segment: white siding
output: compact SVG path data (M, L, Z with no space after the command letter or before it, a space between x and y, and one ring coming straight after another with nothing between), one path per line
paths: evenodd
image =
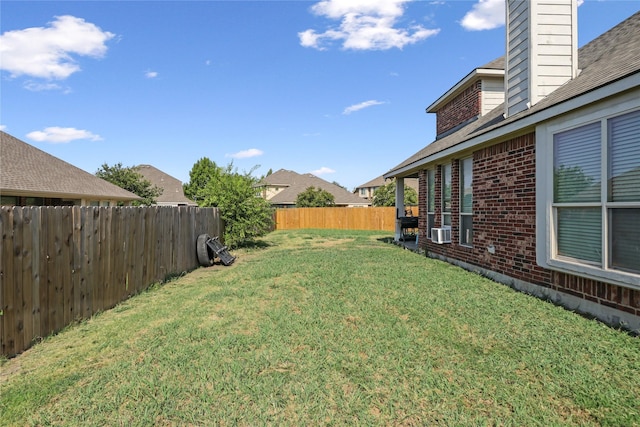
M507 7L507 57L505 74L506 100L507 115L514 114L527 108L527 104L529 96L529 72L528 68L530 55L529 48L529 27L530 23L529 14L529 5L527 1L517 0L508 0L506 5Z
M576 20L577 0L507 0L507 20L506 103L506 114L512 115L533 105L575 76L577 72L577 35Z
M504 102L504 81L502 77L497 78L483 78L482 83L481 116L482 115L486 114Z

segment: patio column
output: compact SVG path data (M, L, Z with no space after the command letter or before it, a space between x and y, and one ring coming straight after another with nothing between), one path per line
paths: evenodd
M402 236L401 222L400 217L405 216L404 197L404 178L396 178L395 204L396 208L396 216L395 237L395 241L399 241Z

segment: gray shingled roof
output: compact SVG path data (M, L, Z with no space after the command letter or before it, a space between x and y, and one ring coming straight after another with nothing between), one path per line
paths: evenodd
M405 170L415 163L422 161L426 158L483 134L534 115L544 110L568 101L576 97L613 83L629 76L640 73L640 11L578 50L578 59L580 74L528 109L505 119L503 115L504 111L504 104L497 107L491 112L450 135L434 141L386 173L385 176L394 176L401 169ZM504 58L499 58L484 66L496 66L500 60L504 63Z
M4 194L59 198L83 198L95 200L108 200L129 201L141 199L137 195L108 182L32 146L0 130L0 191Z
M383 186L387 183L382 175L376 178L356 187L356 190L361 188L378 187Z
M370 205L370 203L345 189L337 185L324 180L310 173L304 174L299 174L291 170L280 169L263 179L257 186L280 186L287 187L268 201L272 204L295 204L298 194L310 187L320 188L327 191L333 195L335 200L335 205Z
M184 194L183 187L181 181L150 165L139 165L135 167L136 171L142 175L147 180L151 182L151 184L163 189L162 193L156 200L158 204L169 204L176 205L181 204L196 205L196 203L189 199Z
M500 56L502 57L497 58L482 66L478 68L480 69L489 69L504 70L504 56Z
M382 175L377 177L370 181L357 187L356 186L356 190L361 188L378 187L384 186L388 183ZM405 185L410 187L417 191L418 191L418 179L409 178L405 180Z

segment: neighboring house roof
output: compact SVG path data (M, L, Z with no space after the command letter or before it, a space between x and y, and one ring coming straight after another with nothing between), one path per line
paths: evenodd
M332 194L336 205L367 206L371 204L358 196L339 186L324 180L310 173L304 174L300 174L289 170L281 169L264 178L258 185L258 187L282 187L283 189L268 200L271 204L284 205L295 205L298 194L305 191L309 187L319 188L327 191Z
M11 195L40 197L127 201L139 200L140 197L109 182L93 175L30 145L0 130L0 192Z
M358 186L357 185L356 190L361 188L365 188L380 187L388 184L383 175L381 175L366 183ZM417 191L418 191L418 180L410 178L405 180L405 185L410 187Z
M356 187L356 190L363 188L378 187L386 185L386 181L382 175L378 177L377 177L372 180L365 183Z
M187 198L184 194L183 186L181 181L150 165L139 165L134 167L134 169L153 185L157 186L163 190L161 195L157 197L156 201L158 205L189 205L196 206L197 204L193 201Z
M404 176L412 176L420 166L439 157L468 148L464 143L474 145L521 130L564 113L583 106L587 103L596 101L640 86L640 12L638 12L578 50L579 75L551 93L530 108L507 118L504 117L504 105L499 106L489 113L455 132L431 143L386 173L383 177Z

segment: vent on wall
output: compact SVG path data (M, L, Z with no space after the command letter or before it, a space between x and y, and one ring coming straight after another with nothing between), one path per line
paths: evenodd
M443 228L431 228L431 239L433 242L438 244L451 243L451 227L445 227Z

